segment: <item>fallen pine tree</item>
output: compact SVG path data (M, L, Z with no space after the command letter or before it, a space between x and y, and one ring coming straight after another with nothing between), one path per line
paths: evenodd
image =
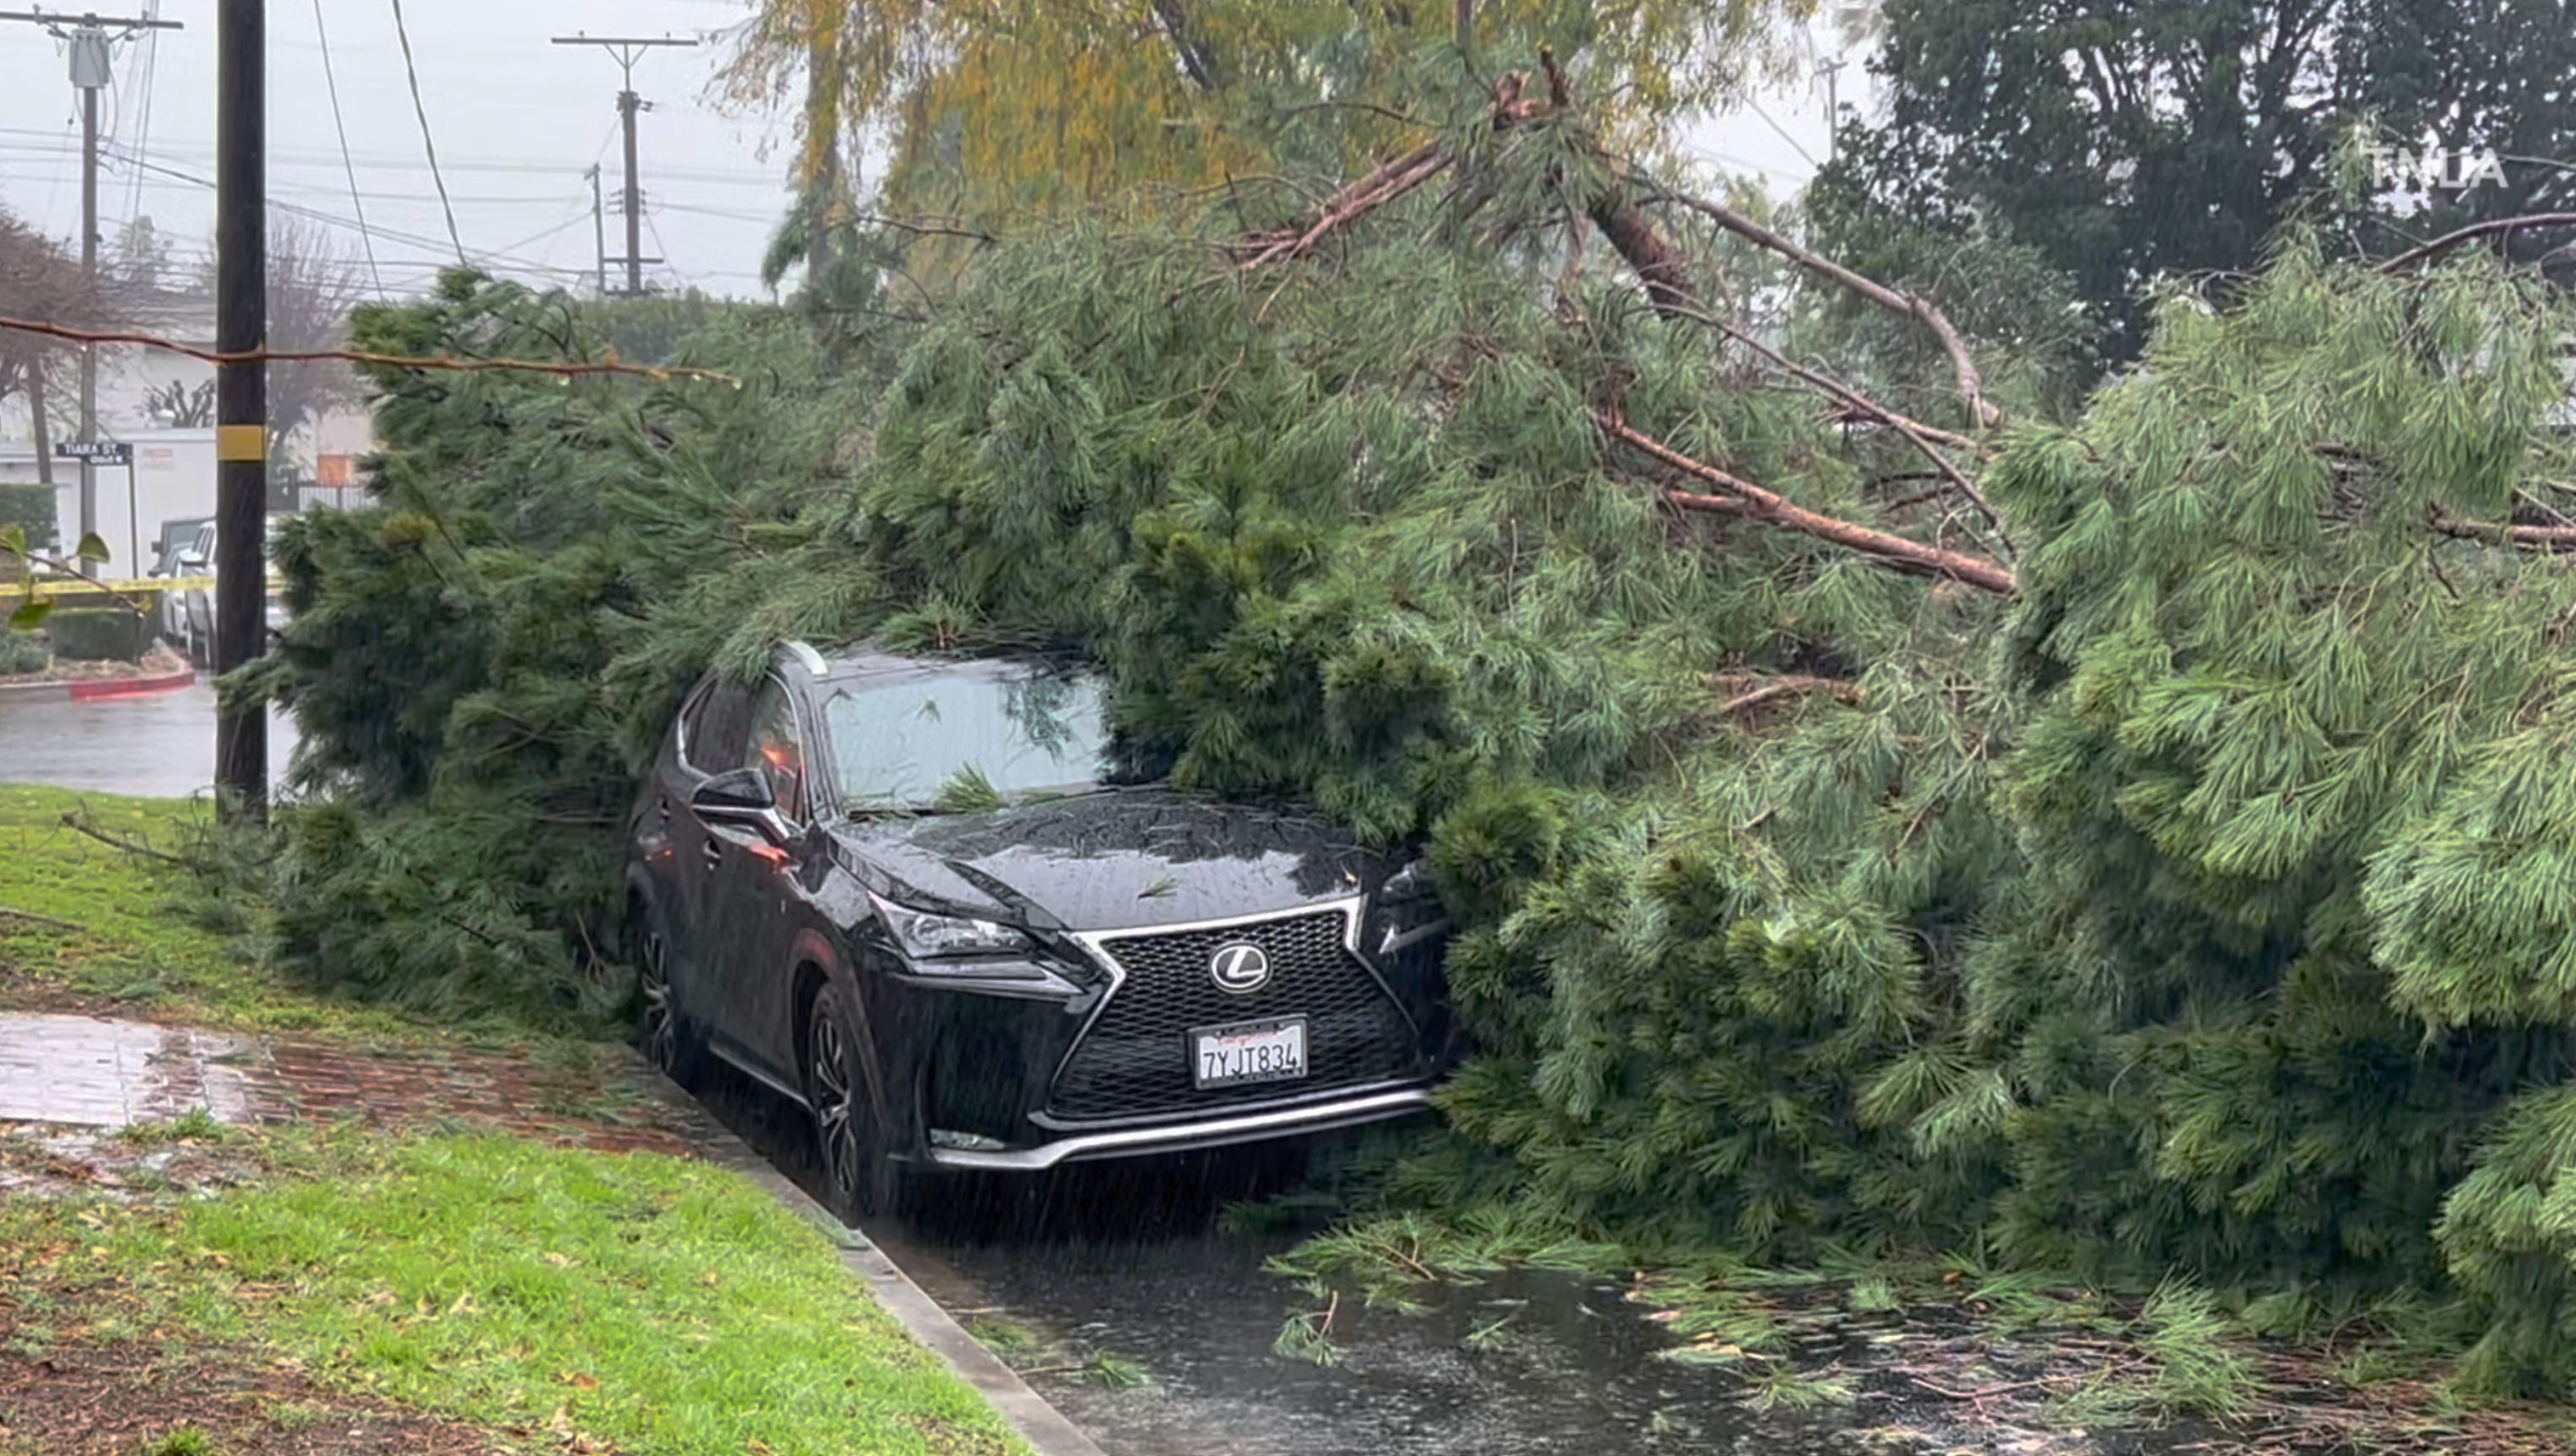
M956 295L920 309L889 282L873 334L761 309L711 325L681 352L743 384L631 385L379 372L377 506L299 525L281 554L297 619L258 684L299 712L315 801L281 815L280 953L313 976L423 1003L564 994L614 930L616 830L640 750L701 664L748 670L781 638L1075 646L1107 668L1131 751L1189 788L1311 803L1372 837L1424 836L1463 931L1449 975L1482 1049L1444 1098L1457 1147L1414 1163L1400 1187L1439 1202L1508 1196L1531 1216L1653 1247L1726 1246L1760 1258L1984 1240L2013 1260L2114 1280L2183 1272L2263 1301L2269 1327L2311 1330L2430 1295L2477 1337L2464 1373L2481 1389L2558 1388L2576 1365L2576 799L2565 632L2576 623L2556 300L2475 254L2332 262L2301 237L2221 308L2174 296L2146 362L2065 422L2010 418L1940 312L1602 155L1546 67L1450 132L1325 199L1248 222L1240 193L1165 228L1080 224L987 248ZM1901 414L1708 286L1720 248L1858 297L1936 335L1958 385L1947 416ZM382 353L584 353L595 334L566 303L458 275L435 302L363 318L365 345Z

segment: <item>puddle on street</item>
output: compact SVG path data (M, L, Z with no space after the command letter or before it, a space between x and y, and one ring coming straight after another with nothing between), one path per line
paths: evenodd
M1113 1456L1529 1456L1580 1451L1590 1456L1757 1452L1770 1456L1977 1452L2011 1456L2128 1456L2183 1448L2207 1432L2032 1430L1978 1418L1975 1408L1920 1397L1903 1378L1871 1365L1873 1347L1864 1339L1835 1337L1804 1350L1801 1368L1850 1374L1858 1396L1848 1404L1757 1410L1735 1374L1658 1358L1676 1343L1618 1283L1524 1270L1430 1290L1423 1315L1367 1309L1346 1289L1332 1321L1335 1361L1327 1367L1274 1349L1284 1323L1323 1304L1261 1266L1300 1236L1219 1232L1224 1206L1294 1186L1293 1159L1234 1153L1145 1165L1077 1167L1044 1179L943 1179L911 1219L871 1226L866 1233L960 1323L1028 1330L1050 1347L1044 1356L1005 1353L1042 1393ZM712 1111L792 1178L813 1188L811 1153L796 1113L739 1079L721 1074L700 1093ZM1134 1366L1148 1383L1119 1389L1083 1379L1077 1367L1102 1354Z

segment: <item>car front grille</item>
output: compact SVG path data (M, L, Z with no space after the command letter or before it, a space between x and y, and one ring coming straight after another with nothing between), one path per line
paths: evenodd
M1057 1121L1082 1122L1228 1107L1405 1077L1419 1069L1419 1035L1408 1018L1343 946L1345 917L1334 911L1222 928L1125 937L1103 946L1125 978L1079 1043L1055 1082L1047 1111ZM1294 1016L1306 1017L1308 1074L1305 1079L1202 1090L1195 1085L1187 1036L1195 1028ZM1259 991L1243 996L1222 991L1211 980L1209 961L1218 947L1243 942L1259 945L1270 960L1271 978Z

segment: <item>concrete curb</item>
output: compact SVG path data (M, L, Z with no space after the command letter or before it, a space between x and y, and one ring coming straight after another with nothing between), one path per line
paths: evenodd
M653 1094L698 1125L710 1128L706 1150L711 1161L746 1176L838 1244L843 1264L866 1283L881 1305L921 1344L937 1355L996 1408L1038 1456L1106 1456L1105 1452L952 1318L861 1232L849 1228L719 1122L682 1089L657 1073L649 1078Z
M0 685L0 702L55 701L86 702L155 694L187 688L195 683L197 675L193 668L174 673L139 678L56 681Z

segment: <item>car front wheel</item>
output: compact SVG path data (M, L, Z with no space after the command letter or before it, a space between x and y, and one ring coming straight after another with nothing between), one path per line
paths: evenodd
M807 1021L805 1084L808 1103L812 1111L821 1169L831 1211L847 1224L868 1216L897 1211L901 1190L900 1174L887 1157L874 1108L863 1091L856 1026L842 990L828 982L816 994Z
M702 1044L679 1002L671 979L669 939L649 916L641 918L635 928L639 1003L637 1037L639 1049L655 1067L684 1089L694 1086L701 1068Z

